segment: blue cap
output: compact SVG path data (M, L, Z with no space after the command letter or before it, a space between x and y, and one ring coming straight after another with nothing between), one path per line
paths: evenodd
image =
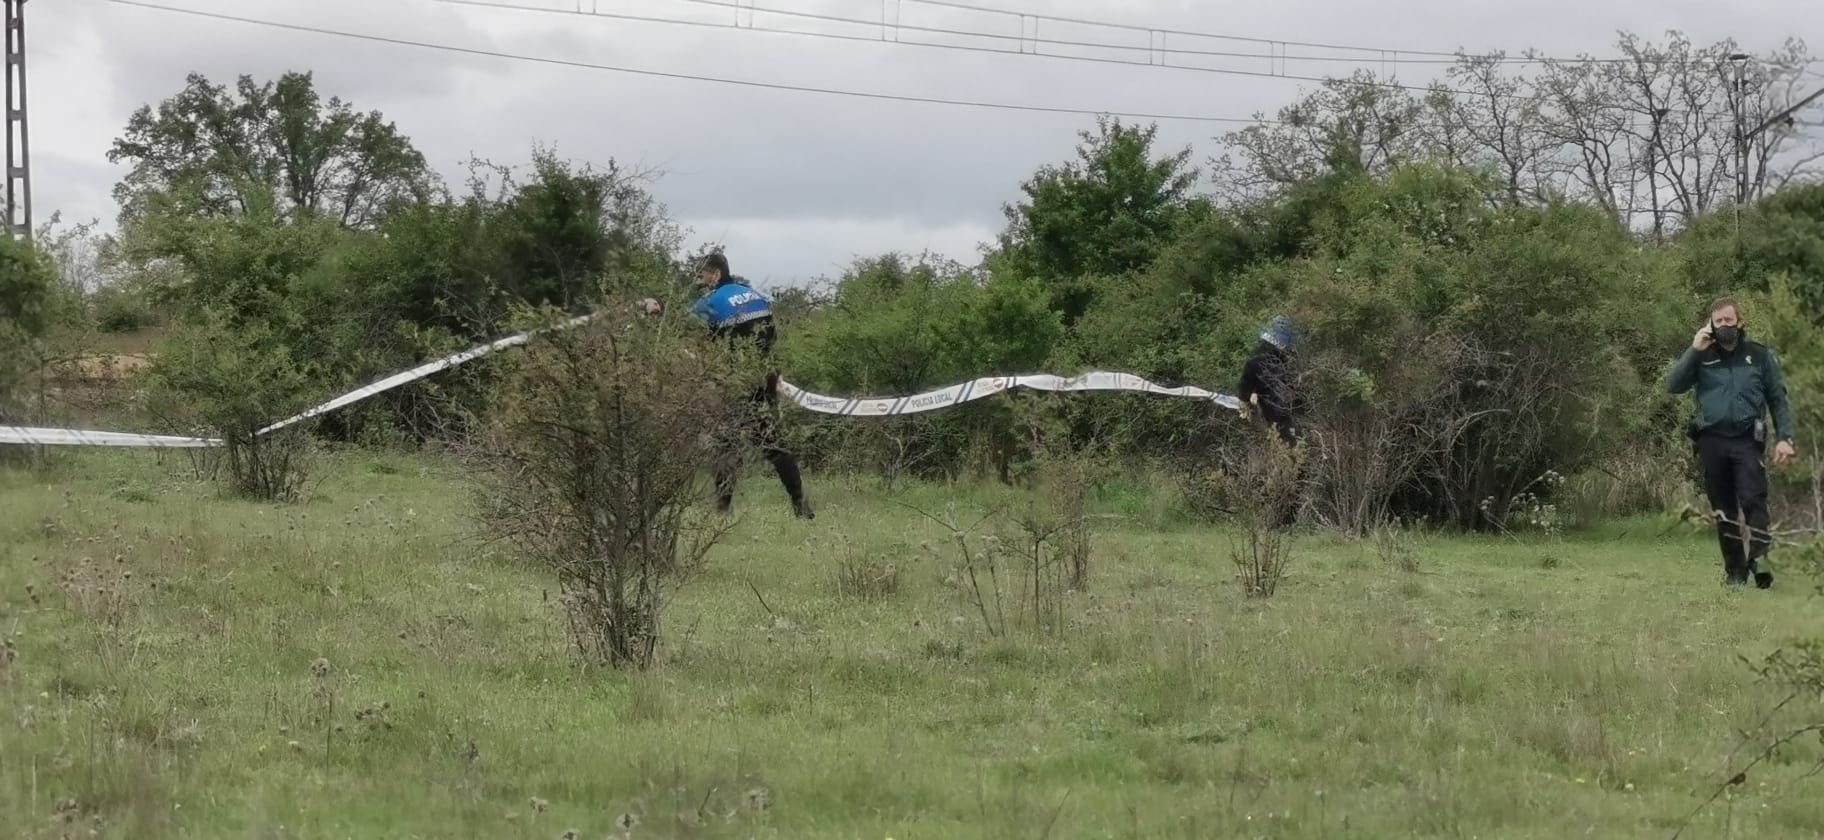
M1289 318L1283 315L1276 315L1268 323L1266 327L1260 335L1261 339L1269 342L1282 349L1289 349L1298 342L1299 335Z

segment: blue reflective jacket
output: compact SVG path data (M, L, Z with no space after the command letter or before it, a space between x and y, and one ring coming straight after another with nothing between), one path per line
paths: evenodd
M763 293L751 288L742 277L730 277L719 286L698 300L693 307L693 312L714 330L724 330L773 315L770 301Z
M755 336L759 338L761 353L770 353L773 338L771 301L761 292L749 286L743 278L736 276L727 279L718 287L697 300L693 306L693 313L705 323L716 336Z

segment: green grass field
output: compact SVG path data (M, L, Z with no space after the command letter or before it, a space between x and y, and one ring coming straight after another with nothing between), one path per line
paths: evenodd
M1301 535L1291 575L1272 599L1243 599L1228 556L1233 533L1187 524L1140 491L1103 497L1090 587L1064 603L1069 629L1051 638L1021 629L995 640L948 576L943 530L904 505L939 509L952 490L918 486L889 497L869 482L812 477L819 519L795 522L768 475L747 479L738 504L743 520L669 612L661 666L642 676L580 669L568 650L550 581L480 543L468 523L468 492L430 458L349 454L325 464L307 502L283 507L230 500L187 478L182 455L73 452L48 471L0 474L0 629L17 651L0 669L0 835L30 837L439 838L770 837L787 838L1668 837L1729 773L1731 751L1778 698L1740 660L1824 628L1809 581L1788 575L1773 592L1723 590L1711 538L1644 522L1561 539L1416 540L1416 572L1389 562L1372 544ZM1824 754L1815 740L1785 752L1694 819L1686 837L1817 837L1824 828L1824 779L1801 778ZM840 593L837 572L844 554L893 562L898 582L869 600ZM968 489L958 507L976 512L1011 490ZM1791 724L1817 704L1775 718Z

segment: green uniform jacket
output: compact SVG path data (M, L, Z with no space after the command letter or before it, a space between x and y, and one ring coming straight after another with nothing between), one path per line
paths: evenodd
M1666 383L1669 392L1676 394L1695 389L1694 397L1696 412L1690 427L1693 438L1707 433L1735 436L1750 434L1770 407L1776 434L1774 440L1791 441L1794 435L1792 415L1783 373L1776 355L1764 346L1748 340L1732 352L1723 352L1716 346L1701 352L1688 347L1669 372Z

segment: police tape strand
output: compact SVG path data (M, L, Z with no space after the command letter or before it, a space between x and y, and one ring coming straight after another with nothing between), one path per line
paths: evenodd
M797 406L816 413L850 417L896 416L939 410L1017 388L1059 392L1102 391L1128 391L1206 400L1234 410L1241 406L1235 397L1191 386L1166 387L1129 373L1093 371L1071 377L1037 374L984 377L913 395L890 397L833 397L808 391L781 379L778 385L780 393ZM544 329L519 333L453 354L383 378L259 430L258 435L264 435L423 378L498 350L526 343L535 333L566 329L588 322L595 316L584 315ZM0 425L0 445L9 444L160 448L210 448L222 446L221 439L88 430Z
M1208 400L1231 409L1239 408L1240 402L1234 397L1191 386L1172 388L1159 385L1133 374L1101 371L1091 371L1069 378L1048 374L1035 374L980 378L919 394L899 397L855 398L832 397L810 392L782 380L779 385L780 392L798 406L814 412L843 416L896 416L942 409L1016 388L1050 391L1133 391Z

